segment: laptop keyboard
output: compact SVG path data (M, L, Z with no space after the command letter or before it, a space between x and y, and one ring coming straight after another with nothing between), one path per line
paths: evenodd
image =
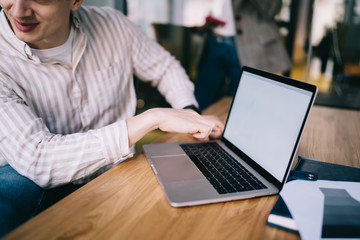
M181 147L199 169L208 180L212 184L219 194L233 193L258 189L264 189L267 187L262 183L236 160L215 142L207 142L205 143L194 143L180 144Z

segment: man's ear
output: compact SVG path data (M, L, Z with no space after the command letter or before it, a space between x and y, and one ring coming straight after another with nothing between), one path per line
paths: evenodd
M84 0L72 0L72 4L71 9L73 11L75 11L82 5L83 1Z

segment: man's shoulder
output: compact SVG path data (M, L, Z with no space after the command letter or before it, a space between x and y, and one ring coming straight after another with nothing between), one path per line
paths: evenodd
M136 27L124 14L114 8L108 7L83 6L73 13L73 20L74 24L79 26L86 35L90 32L112 32L113 35L128 35L129 32L133 31Z
M84 23L90 21L92 22L97 21L105 21L105 23L111 21L116 20L117 22L120 18L121 19L126 17L119 11L113 8L105 6L104 7L90 6L81 6L75 13L74 11L74 16L78 17Z

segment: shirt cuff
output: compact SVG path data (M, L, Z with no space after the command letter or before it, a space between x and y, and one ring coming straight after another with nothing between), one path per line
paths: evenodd
M191 109L195 111L196 112L201 115L201 112L199 108L194 105L189 105L183 108L186 109Z
M133 156L133 152L129 146L128 134L126 122L124 119L119 121L102 128L98 130L98 134L101 140L101 143L104 150L103 150L105 157L109 164L118 163L124 160Z

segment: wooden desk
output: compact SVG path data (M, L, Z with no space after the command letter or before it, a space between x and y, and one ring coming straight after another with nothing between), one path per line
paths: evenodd
M299 235L265 225L266 220L276 200L277 196L183 208L174 208L169 205L144 155L138 154L133 158L120 164L94 180L7 235L4 239L143 239L272 239L299 239ZM298 153L299 155L328 162L360 167L360 112L315 106L312 111ZM225 121L231 100L226 97L203 113L206 114L213 113ZM180 134L166 134L156 142L173 142L193 139L186 135Z

